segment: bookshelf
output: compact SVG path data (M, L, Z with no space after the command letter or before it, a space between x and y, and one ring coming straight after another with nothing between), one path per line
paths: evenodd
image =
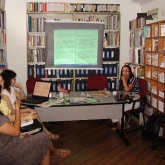
M165 99L165 56L164 52L165 48L165 33L164 35L165 27L165 21L163 20L164 21L153 22L155 23L148 24L144 27L145 35L145 78L147 82L148 85L147 90L147 101L149 106L147 107L146 112L147 115L151 115L153 113L165 113L165 103L164 105ZM165 137L165 131L163 131L163 133L159 136L161 136ZM162 125L161 130L165 130L165 126Z
M0 3L0 73L5 69L7 68L7 53L6 38L6 17L5 4L5 0L1 0Z
M136 77L144 77L144 47L145 43L144 36L144 28L146 20L147 13L137 13L137 15L136 19L130 20L129 23L129 29L130 33L129 40L130 45L129 52L129 62L126 62L127 65L128 63L131 67L133 72Z
M52 91L57 91L57 84L61 82L62 87L70 91L80 91L86 90L86 84L88 76L92 74L102 74L107 76L108 80L108 90L116 90L119 73L120 46L120 4L87 4L85 3L81 4L73 3L51 2L28 2L27 5L27 60L28 74L28 78L39 77L45 80L51 80L55 84ZM44 20L69 21L92 21L104 22L104 26L105 28L103 36L103 70L84 70L86 69L72 70L67 69L53 70L45 69L45 51L46 47L44 27Z

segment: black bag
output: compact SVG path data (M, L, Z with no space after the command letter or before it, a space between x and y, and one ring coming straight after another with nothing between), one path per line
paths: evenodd
M157 140L156 139L158 136L160 127L160 123L158 119L157 120L157 115L153 114L149 117L149 118L145 125L144 126L143 130L142 128L141 137L144 139L153 140Z
M33 124L28 125L23 127L21 127L21 131L22 133L32 131L39 128L41 129L37 132L36 133L44 131L43 130L43 126L40 121L37 120L39 119L33 119ZM34 132L34 134L35 134L35 133Z

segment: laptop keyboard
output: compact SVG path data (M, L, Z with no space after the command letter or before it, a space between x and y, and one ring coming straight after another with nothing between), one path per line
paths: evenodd
M45 99L39 98L41 99L35 98L29 98L31 97L27 98L24 100L21 101L25 102L34 103L37 104L35 103L39 104L47 101L47 99Z

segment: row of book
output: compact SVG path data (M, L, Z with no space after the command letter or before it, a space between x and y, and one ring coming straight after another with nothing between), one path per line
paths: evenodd
M27 56L29 56L27 58L28 62L32 62L34 63L41 62L45 62L45 56L46 52L44 51L46 51L45 48L34 48L30 49L30 47L27 52Z
M105 18L100 18L97 16L91 16L84 18L77 18L77 17L73 20L75 21L92 22L104 22L104 28L108 30L119 30L120 28L120 15L118 14L113 14L115 15L110 15L103 17ZM44 32L45 30L45 22L46 20L59 21L72 21L72 19L68 18L69 19L65 18L66 19L62 18L35 18L29 15L28 16L28 32Z
M0 44L6 44L6 31L5 30L0 28Z
M148 14L146 13L137 13L137 15L136 19L134 19L130 21L129 22L129 30L135 30L139 28L143 28L146 24L146 20L152 20L153 19L152 16L148 16Z
M37 78L35 77L44 78L73 78L73 70L68 69L64 69L54 70L45 69L45 65L43 64L39 64L41 65L35 64L37 65L28 65L28 78ZM103 64L103 70L94 70L78 69L75 71L77 79L79 77L87 77L92 74L99 74L106 75L108 77L118 77L118 64Z
M2 63L6 63L7 62L6 59L6 50L2 49L0 49L0 65Z
M104 36L104 41L103 45L104 47L109 46L114 46L119 47L120 43L120 32L118 31L111 31L107 32L104 34L105 38Z
M120 12L120 5L118 4L97 4L81 3L77 3L59 2L27 2L27 12Z
M5 10L5 6L6 0L0 0L0 8L1 10Z
M0 11L0 28L5 29L6 29L6 12L4 11Z
M40 47L37 48L29 47L27 54L28 56L28 63L34 63L41 62L45 62L45 58L46 50L44 46L44 48ZM119 48L103 48L103 61L119 61ZM3 49L4 53L3 51L3 57L5 57L5 52Z
M145 42L144 34L144 30L140 30L138 31L134 31L130 32L130 39L129 37L130 41L130 46L144 46Z
M129 53L129 62L131 63L140 64L144 64L144 48L141 48L137 47L135 48L130 48Z
M34 34L28 34L28 46L45 46L46 44L46 38L45 34L41 35L42 34L38 35L40 34L36 35L38 34L32 35Z
M165 24L161 24L163 25L160 25L160 29L159 30L158 25L154 25L153 27L149 26L145 26L144 29L144 37L147 38L154 37L165 36Z

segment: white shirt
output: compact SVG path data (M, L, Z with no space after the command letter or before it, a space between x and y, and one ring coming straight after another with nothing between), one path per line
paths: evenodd
M2 92L2 94L3 94L9 97L10 100L12 105L13 109L15 109L16 98L15 91L14 87L10 87L11 89L11 93L9 93L5 88Z

